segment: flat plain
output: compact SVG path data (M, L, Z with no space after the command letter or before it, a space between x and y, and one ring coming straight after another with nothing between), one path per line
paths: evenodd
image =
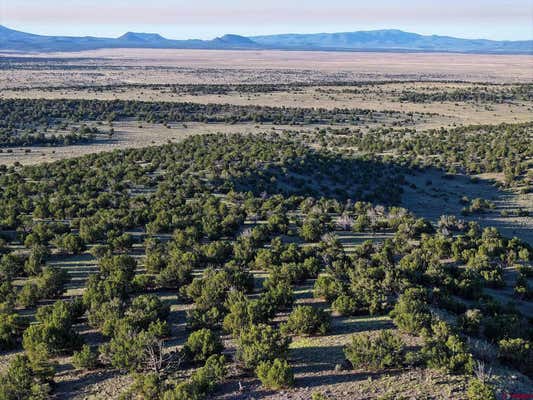
M46 86L96 85L123 83L152 84L177 83L213 84L236 83L277 83L331 81L426 80L438 80L488 82L522 82L531 79L532 56L484 55L472 55L437 53L376 53L330 52L264 51L231 51L115 49L70 53L25 54L3 53L6 63L13 66L24 65L23 70L3 68L0 74L3 88L24 86L32 88Z

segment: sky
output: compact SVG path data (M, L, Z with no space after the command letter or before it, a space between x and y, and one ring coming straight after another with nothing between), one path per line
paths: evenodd
M516 40L533 39L533 0L373 0L369 1L351 0L126 0L0 0L0 24L10 28L45 35L59 35L116 37L128 31L143 32L157 32L168 38L175 39L199 38L209 39L229 33L249 36L282 33L300 33L341 32L380 29L397 29L424 34L434 34L468 38L484 38L498 40Z

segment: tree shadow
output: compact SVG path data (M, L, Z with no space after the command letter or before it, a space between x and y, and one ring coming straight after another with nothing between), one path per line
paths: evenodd
M406 176L406 183L402 197L402 205L417 215L431 220L435 222L443 215L455 215L467 221L477 221L482 227L493 226L499 229L504 236L511 237L516 236L531 244L533 240L533 231L526 217L502 216L502 212L508 212L521 208L514 194L507 190L497 187L494 180L484 179L473 179L467 175L456 174L456 175L447 174L436 168L428 168L420 170L415 170L410 174ZM470 199L479 198L492 201L496 208L485 212L462 215L462 209L466 206L462 202L463 195Z
M290 357L296 370L308 372L314 370L320 371L329 365L329 369L337 363L341 362L345 359L342 345L337 345L335 346L315 346L291 348Z
M400 204L401 199L403 176L406 172L406 168L392 162L383 162L376 159L347 157L308 148L303 155L288 159L284 162L264 162L240 175L229 180L235 190L245 192L250 191L259 197L263 192L271 195L280 194L288 197L292 195L303 196L326 197L344 201L348 199L368 201L386 205Z
M354 317L332 316L332 335L343 335L349 333L355 333L367 331L371 331L388 329L392 329L395 327L391 320L385 317L378 317L374 318L368 316Z
M281 194L288 197L294 195L332 198L342 202L348 199L386 205L400 205L407 208L416 215L437 222L441 215L455 215L468 221L476 221L483 226L496 226L507 237L517 236L529 243L533 243L533 231L526 217L501 216L501 212L526 207L520 205L513 194L495 186L494 181L484 179L474 180L470 176L458 174L452 175L434 167L418 168L401 165L393 160L387 161L365 157L346 157L330 153L325 150L315 150L309 148L300 155L287 159L282 162L275 159L253 165L247 170L229 179L229 186L237 191L250 192L257 196L264 194L271 195ZM485 213L462 216L461 212L464 205L460 203L463 196L492 200L496 205L496 209ZM222 185L222 178L215 178L212 183Z
M333 371L329 374L318 374L307 376L297 377L295 382L297 387L316 387L326 385L334 385L347 382L355 382L368 380L369 378L376 379L383 375L385 372L365 372L343 371L337 372ZM387 375L397 375L401 374L401 371L386 371Z
M76 330L83 340L83 342L93 346L95 345L99 345L106 342L104 335L98 330L91 327L86 323L81 323L76 325Z

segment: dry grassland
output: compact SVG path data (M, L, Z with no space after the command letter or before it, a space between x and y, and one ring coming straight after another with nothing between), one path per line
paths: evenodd
M504 82L531 81L533 77L533 56L521 55L489 55L399 53L264 51L168 50L133 49L114 49L69 53L24 54L10 53L0 53L0 57L23 57L26 61L24 69L0 69L0 88L17 87L67 86L84 84L93 85L124 83L270 83L366 80L462 80L482 82ZM49 67L61 64L69 68L68 71Z

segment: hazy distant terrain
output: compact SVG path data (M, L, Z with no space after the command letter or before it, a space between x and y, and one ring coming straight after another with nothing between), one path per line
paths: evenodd
M298 50L309 51L313 50L342 51L440 52L506 54L533 54L533 41L498 41L479 39L475 40L433 35L429 36L395 30L384 30L332 33L304 34L284 34L249 37L229 34L210 40L189 39L185 40L170 40L156 33L145 33L129 32L117 38L50 36L37 35L13 30L0 25L0 50L6 50L22 52L43 52L62 51L67 52L111 48L193 49L239 49L262 50Z

